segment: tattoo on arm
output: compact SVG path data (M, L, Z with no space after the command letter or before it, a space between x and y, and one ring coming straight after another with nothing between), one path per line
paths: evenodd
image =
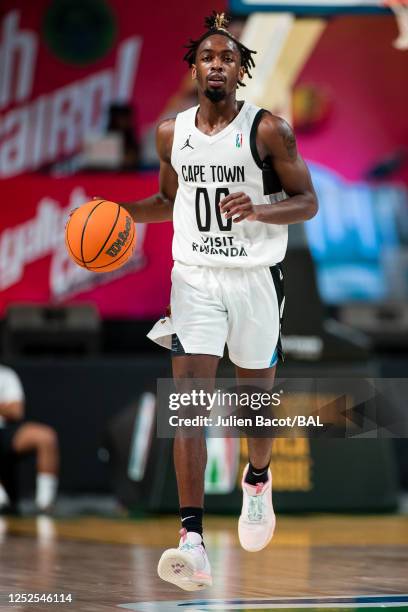
M284 143L288 155L291 160L296 160L297 156L297 149L296 140L293 132L290 126L285 122L281 122L279 127L279 131Z

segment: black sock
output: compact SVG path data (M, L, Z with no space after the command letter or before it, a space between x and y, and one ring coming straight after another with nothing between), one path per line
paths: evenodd
M245 482L251 485L255 486L259 483L265 483L268 479L269 462L265 467L260 469L254 468L249 461L249 466L248 471L245 478Z
M181 521L182 527L186 529L188 532L192 531L197 533L202 537L203 530L202 526L203 514L203 508L197 507L181 507L180 510Z

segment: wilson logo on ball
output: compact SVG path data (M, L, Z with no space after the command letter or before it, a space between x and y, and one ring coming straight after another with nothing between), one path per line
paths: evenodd
M70 257L78 265L94 273L110 272L122 267L132 256L136 242L136 227L126 209L115 202L99 199L95 199L82 205L71 213L66 226L65 235L66 246Z
M116 256L126 244L130 234L131 228L131 220L129 216L126 219L124 232L119 232L118 236L114 243L105 251L106 254L112 257Z

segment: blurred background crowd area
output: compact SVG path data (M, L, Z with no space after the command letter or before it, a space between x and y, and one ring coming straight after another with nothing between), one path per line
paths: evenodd
M300 151L310 168L320 201L320 213L310 222L290 227L286 262L286 311L283 332L286 361L279 371L280 376L320 377L405 378L408 368L408 91L405 85L408 72L408 55L392 12L373 2L268 3L280 12L257 13L248 3L203 0L198 4L157 0L153 9L123 0L4 0L0 7L0 173L2 200L0 211L0 361L18 373L25 391L26 418L50 425L58 434L61 455L60 492L67 495L114 494L126 508L159 510L176 508L174 474L162 469L163 458L171 455L171 441L155 439L156 378L170 376L169 356L144 337L154 321L164 313L169 302L172 224L137 225L138 243L133 257L121 270L107 274L93 274L71 263L64 247L64 228L69 211L96 195L119 202L142 199L157 190L156 124L196 103L195 87L183 57L188 40L202 34L204 17L215 8L232 14L231 31L258 52L252 80L237 95L284 117L294 126ZM408 446L402 434L394 439L352 440L280 440L274 447L278 504L282 510L391 509L398 507L398 493L408 489ZM238 440L211 441L206 484L216 510L232 510L243 449ZM33 465L28 459L16 475L23 497L31 491ZM224 377L234 374L226 359L220 368ZM406 397L398 397L399 406L405 409ZM333 479L333 492L327 495L329 479Z

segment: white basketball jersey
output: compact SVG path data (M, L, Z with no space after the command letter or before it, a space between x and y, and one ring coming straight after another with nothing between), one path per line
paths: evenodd
M264 189L265 173L262 168L262 163L256 150L256 132L263 110L245 101L238 114L231 123L215 135L209 136L198 130L195 124L198 105L176 115L171 163L178 175L178 189L174 205L173 222L174 226L173 259L187 265L230 267L270 266L279 262L284 258L287 245L287 226L244 220L236 224L220 214L219 203L228 193L243 192L248 195L254 204L271 204L286 197L276 176L272 188Z

